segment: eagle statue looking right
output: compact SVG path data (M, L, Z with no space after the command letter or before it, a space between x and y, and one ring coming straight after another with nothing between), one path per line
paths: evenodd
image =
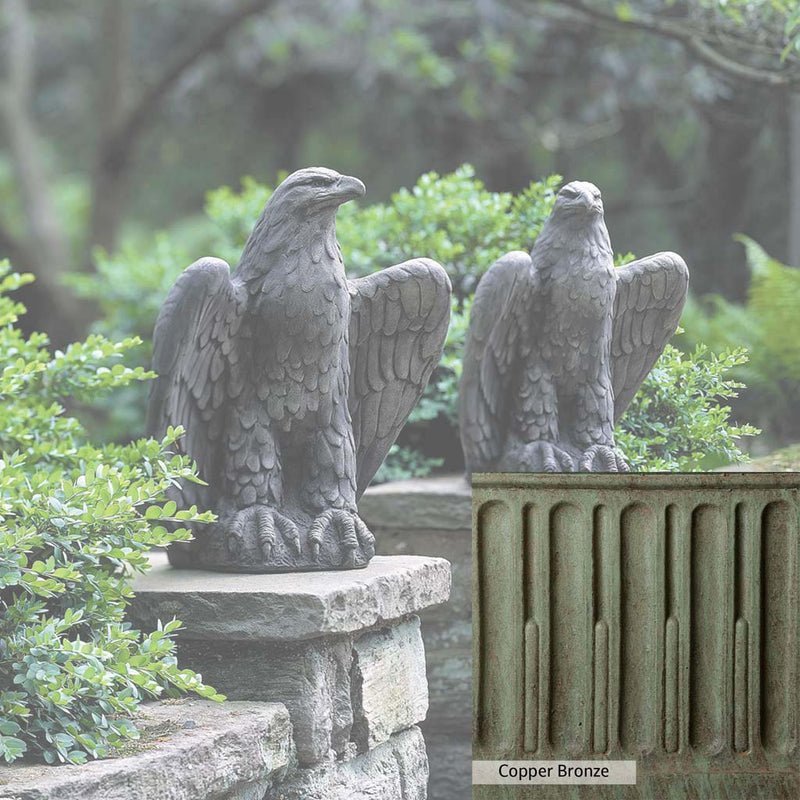
M628 471L628 466L615 445L613 429L677 328L688 290L688 270L681 256L666 251L615 268L600 192L592 183L577 181L564 185L530 254L516 250L500 258L481 279L474 297L464 354L459 401L460 432L467 473L493 471Z
M348 281L334 227L338 206L365 193L362 181L324 168L308 168L293 173L272 193L247 242L234 274L222 259L202 258L183 272L165 300L155 326L153 368L159 374L151 389L147 420L148 434L161 438L170 426L185 428L177 449L194 460L205 485L190 483L175 488L172 498L183 506L194 505L217 512L218 523L195 526L193 542L172 544L168 552L173 565L257 572L365 567L374 552L374 538L357 513L357 502L399 434L442 354L450 315L450 282L442 266L422 257Z

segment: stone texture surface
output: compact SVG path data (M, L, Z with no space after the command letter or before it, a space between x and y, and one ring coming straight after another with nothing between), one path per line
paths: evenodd
M428 703L425 657L418 617L357 636L330 637L292 645L214 642L181 639L178 645L179 662L199 671L209 683L232 699L280 702L286 705L291 717L298 762L304 766L314 765L329 756L340 757L346 755L351 740L363 752L388 739L392 734L425 720Z
M0 771L0 799L5 800L179 800L255 800L262 797L276 779L283 777L292 760L291 729L287 709L276 704L230 702L221 704L200 700L187 700L175 703L154 703L143 706L139 721L142 727L151 729L159 735L152 747L127 757L96 761L80 766L7 766Z
M428 691L426 673L425 654L418 616L385 630L367 633L357 638L353 645L352 688L354 718L353 739L362 753L391 738L394 734L424 720L428 709Z
M128 613L134 625L149 631L159 620L177 616L186 623L177 640L179 662L197 671L229 699L280 702L289 709L298 762L305 768L330 758L341 758L355 751L357 742L362 751L423 720L428 705L423 649L416 612L446 599L450 587L449 564L442 559L411 557L377 557L365 570L342 573L309 573L293 575L235 575L171 569L161 556L154 556L155 571L135 584L136 595ZM382 664L392 664L395 693L388 690ZM354 663L362 663L363 671L354 668Z
M420 615L422 635L425 646L430 705L426 720L421 726L427 746L430 765L429 800L469 800L471 796L471 718L472 698L471 685L472 663L471 592L471 489L461 475L400 482L369 488L358 504L366 521L375 533L379 553L386 555L433 555L445 557L451 563L452 585L449 603L425 609ZM411 516L402 486L414 495L413 506L424 510L432 524L428 527L418 527L425 518ZM442 518L436 509L443 493L451 510ZM456 519L463 527L452 527ZM376 494L379 502L373 503Z
M345 754L350 737L353 720L350 686L352 646L349 636L292 645L214 642L180 639L178 643L179 663L200 671L205 680L230 699L281 702L288 708L291 717L298 762L307 766L323 760L331 753L337 757Z
M359 503L359 512L365 520L372 520L383 526L393 520L407 530L448 530L457 531L471 528L471 512L468 500L470 489L464 475L446 475L427 478L420 478L386 483L368 489Z
M135 579L133 586L137 596L129 614L131 620L144 630L154 629L158 621L177 617L184 622L184 637L208 640L283 642L355 632L396 620L447 600L450 588L450 569L445 559L408 556L397 558L375 558L365 569L356 571L252 575L221 573L199 570L177 570L169 567L165 553L153 553L151 572Z
M332 762L307 770L299 770L267 792L265 800L425 800L428 769L428 765L423 736L419 729L414 727L393 736L387 741L369 752L344 761Z

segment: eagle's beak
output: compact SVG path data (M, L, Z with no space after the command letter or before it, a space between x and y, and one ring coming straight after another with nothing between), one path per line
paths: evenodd
M354 177L342 175L336 182L332 188L337 197L340 198L342 203L365 195L366 189L362 181Z
M602 199L594 199L591 195L585 194L583 197L583 204L589 213L595 214L602 213L603 209Z

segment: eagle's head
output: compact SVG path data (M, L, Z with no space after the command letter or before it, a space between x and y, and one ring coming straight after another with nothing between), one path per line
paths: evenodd
M342 204L365 194L365 186L359 179L341 174L333 170L321 167L311 167L299 170L288 176L276 189L269 201L268 205L274 206L277 210L301 216L311 216L336 210Z
M582 181L572 181L561 188L558 193L552 215L562 218L572 218L577 221L598 216L602 219L603 213L603 204L600 190L593 183Z
M600 191L593 183L582 181L572 181L561 188L557 195L553 210L544 225L534 245L537 252L536 260L542 269L547 260L543 254L550 250L557 255L565 248L571 250L576 248L592 252L597 249L610 258L611 250L610 237L605 223L603 205Z
M345 202L365 194L365 186L360 180L323 167L312 167L298 170L287 177L275 190L267 202L246 244L236 272L239 279L250 280L265 274L274 264L271 254L282 252L310 251L312 263L317 263L323 251L341 260L335 233L335 218L338 207Z

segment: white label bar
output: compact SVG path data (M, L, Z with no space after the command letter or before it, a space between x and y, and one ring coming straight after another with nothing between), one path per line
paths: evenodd
M549 785L560 784L583 785L636 785L636 761L632 760L620 761L602 760L574 761L553 760L549 761L472 761L472 785Z

